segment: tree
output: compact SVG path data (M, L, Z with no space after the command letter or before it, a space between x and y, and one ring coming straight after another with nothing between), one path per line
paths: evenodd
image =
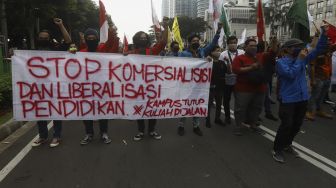
M61 35L51 18L57 17L62 18L69 32L73 30L84 31L86 28L91 27L97 29L99 28L99 9L92 1L86 0L57 0L57 4L52 0L6 0L6 13L8 16L7 20L8 24L9 38L13 41L10 45L20 47L24 38L28 39L28 43L34 43L34 38L37 32L36 24L38 19L41 30L42 29L49 29L54 38L60 40ZM16 16L9 16L14 15Z

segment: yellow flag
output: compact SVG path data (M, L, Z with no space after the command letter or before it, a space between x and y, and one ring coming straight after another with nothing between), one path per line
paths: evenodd
M174 19L174 20L172 28L174 39L174 41L178 42L179 44L180 51L182 51L184 47L184 45L182 39L180 35L180 31L178 21L176 16Z

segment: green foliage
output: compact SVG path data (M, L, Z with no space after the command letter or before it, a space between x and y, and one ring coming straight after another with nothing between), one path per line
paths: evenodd
M184 16L180 16L182 17L178 17L178 21L180 30L181 37L186 40L189 35L193 33L201 33L206 31L206 29L207 23L202 19L204 18L192 18ZM169 27L172 28L174 18L170 18L172 19L169 19Z
M5 110L12 107L12 80L10 75L8 74L9 75L4 75L0 76L0 109L5 109Z
M36 34L36 26L37 16L39 20L40 29L46 29L50 30L53 36L57 39L62 38L58 28L53 22L53 18L56 17L63 19L64 24L69 31L75 30L83 31L89 27L99 29L99 8L93 1L89 0L19 0L6 0L6 9L8 28L9 38L16 40L20 44L23 37L28 38L32 31L34 37Z

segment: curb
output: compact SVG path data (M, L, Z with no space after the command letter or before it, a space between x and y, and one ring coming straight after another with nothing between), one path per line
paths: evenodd
M6 138L18 129L22 127L26 122L16 121L15 121L12 119L11 119L5 123L1 125L0 126L0 141L4 140Z

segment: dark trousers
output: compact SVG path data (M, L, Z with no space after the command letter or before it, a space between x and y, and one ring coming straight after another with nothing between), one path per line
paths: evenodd
M225 115L225 116L228 120L230 117L230 103L233 90L233 87L235 86L229 85L225 85L223 91L222 89L223 93L223 103Z
M271 101L270 96L271 90L269 85L268 84L268 88L267 88L264 102L264 106L265 114L272 114L271 107Z
M48 126L48 121L38 121L37 123L38 127L39 137L43 139L47 139L48 137L48 131L47 124ZM53 121L54 126L53 127L54 131L53 136L55 138L60 138L61 136L62 125L62 121L54 120L56 121Z
M94 135L93 122L93 120L83 120L83 122L85 126L85 130L86 134L90 135ZM100 134L107 133L108 129L108 119L101 119L103 120L99 120Z
M150 133L156 130L155 129L155 128L157 120L155 119L149 119L148 122L148 132ZM140 132L144 133L145 131L145 120L141 119L143 120L137 120L138 130Z
M211 89L210 90L209 96L208 109L208 115L206 119L207 122L211 122L210 118L211 110L211 105L213 100L215 99L216 103L216 112L215 119L219 119L221 114L221 108L223 97L223 88L213 88Z
M274 150L277 151L281 151L285 148L291 145L295 136L296 136L299 131L304 119L307 108L307 101L302 101L304 102L289 103L283 104L285 103L280 103L279 110L279 116L281 120L281 123L276 135L276 137L274 143Z

